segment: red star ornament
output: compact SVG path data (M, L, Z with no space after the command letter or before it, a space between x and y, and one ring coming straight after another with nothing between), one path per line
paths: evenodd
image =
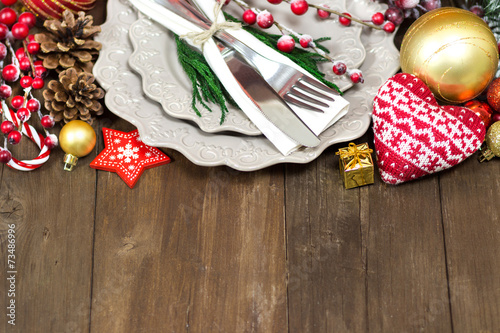
M144 144L139 137L138 129L128 133L106 128L103 128L103 132L105 148L91 163L90 168L98 169L117 173L131 189L145 170L157 166L169 163L171 159L158 149Z

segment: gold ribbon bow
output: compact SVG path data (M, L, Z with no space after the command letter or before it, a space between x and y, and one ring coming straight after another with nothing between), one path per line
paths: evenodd
M353 143L349 143L349 147L345 150L337 152L336 151L336 155L340 155L340 158L345 159L343 158L351 157L352 159L345 165L345 169L349 169L358 164L362 167L363 167L361 163L360 156L365 157L362 155L370 154L374 151L373 150L369 148L358 149L357 145Z
M235 29L241 29L241 23L231 22L217 23L217 18L219 15L225 2L226 1L221 1L214 6L214 14L215 20L210 28L210 29L199 32L190 32L179 37L182 38L189 38L194 45L201 45L208 41L214 34L221 30L230 29L230 28Z

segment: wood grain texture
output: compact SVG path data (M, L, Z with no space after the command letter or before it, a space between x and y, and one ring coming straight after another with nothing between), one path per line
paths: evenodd
M277 332L286 330L285 242L284 236L283 179L282 167L271 168L261 172L241 173L224 167L208 168L196 166L174 151L168 151L174 163L145 171L133 190L128 189L117 175L99 171L97 197L97 209L92 310L92 332L164 332L168 331L217 332ZM114 200L108 200L111 191L115 193Z
M498 203L500 202L500 165L498 158L487 163L480 163L473 157L464 163L445 173L441 177L441 199L443 207L444 228L449 276L451 307L455 332L498 332L500 328L500 268L498 264L500 256L500 211Z

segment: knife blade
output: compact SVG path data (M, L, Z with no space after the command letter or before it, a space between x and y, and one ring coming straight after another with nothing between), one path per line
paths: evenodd
M222 54L223 58L232 74L244 92L267 119L287 136L298 143L308 147L314 147L320 144L320 140L298 116L293 111L279 95L265 80L256 69L255 69L240 55L231 48L226 47ZM129 0L133 6L156 22L157 22L171 31L172 22L166 22L165 15L166 11L170 11L169 16L176 15L180 21L186 19L172 12L158 3L147 0Z

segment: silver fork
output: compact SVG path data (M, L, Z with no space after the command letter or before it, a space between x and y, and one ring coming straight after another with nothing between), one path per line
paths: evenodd
M222 42L226 47L234 49L244 57L262 76L277 93L288 103L307 109L319 112L323 112L322 108L327 108L330 106L326 102L335 100L331 95L338 95L338 93L321 82L303 73L288 65L268 59L255 51L244 43L228 33L224 31L218 31L214 36ZM152 0L155 2L167 8L182 17L190 21L203 29L209 29L212 23L203 13L185 0Z

